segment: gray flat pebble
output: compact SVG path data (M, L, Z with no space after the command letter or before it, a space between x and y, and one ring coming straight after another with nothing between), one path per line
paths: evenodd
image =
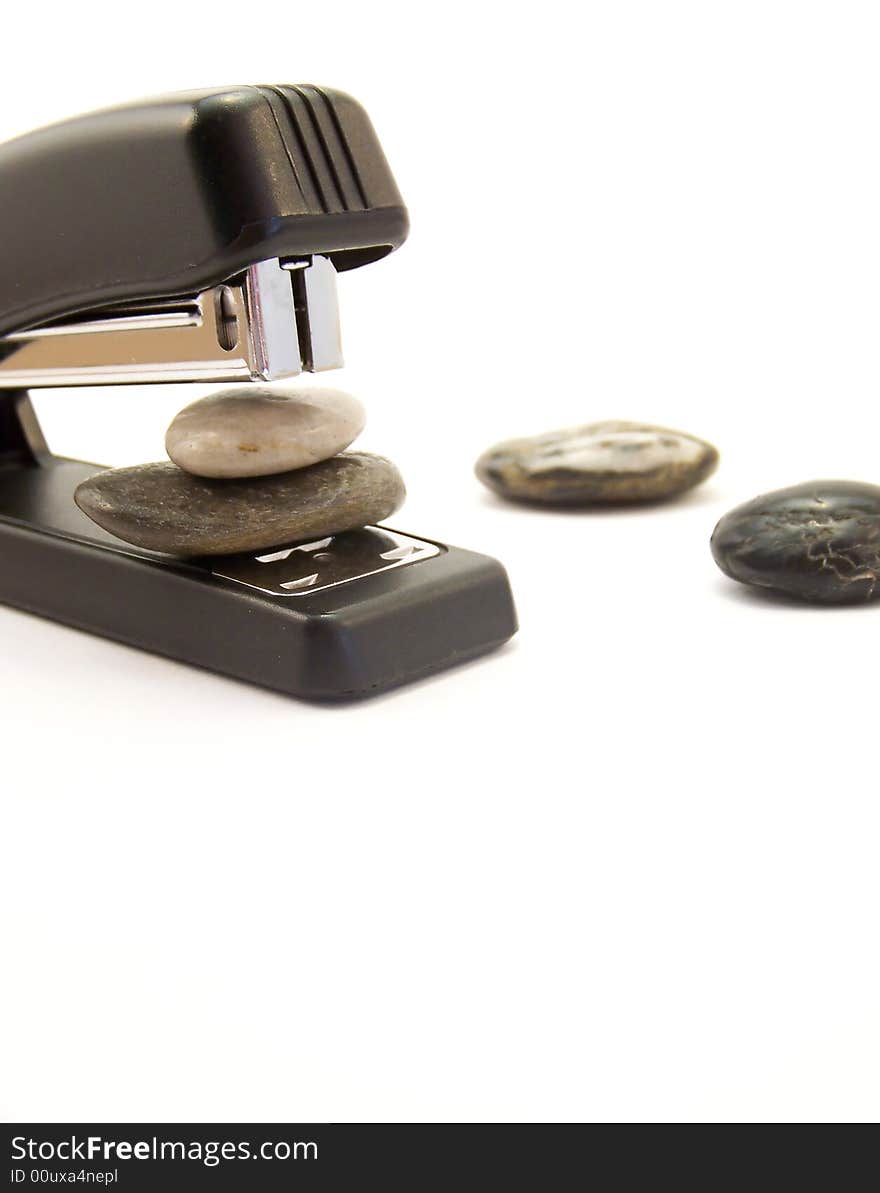
M178 555L216 555L258 550L326 536L373 524L395 513L405 499L405 486L397 469L387 458L353 451L308 467L253 480L213 480L192 476L168 461L103 471L80 484L74 495L78 507L102 528L126 542L154 551Z
M489 449L478 459L475 472L481 481L505 499L565 505L658 501L679 495L706 479L716 469L720 455L711 444L682 432L634 422L608 421L503 442Z

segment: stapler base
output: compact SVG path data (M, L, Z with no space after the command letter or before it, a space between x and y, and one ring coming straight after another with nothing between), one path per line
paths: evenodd
M72 499L76 486L100 466L56 457L42 450L26 394L8 395L0 415L0 602L133 646L303 698L333 701L367 696L431 674L499 646L516 632L516 617L505 569L492 558L378 527L254 556L178 559L130 547L102 531L80 512Z

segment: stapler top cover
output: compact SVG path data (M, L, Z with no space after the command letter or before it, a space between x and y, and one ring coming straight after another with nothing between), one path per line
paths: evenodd
M404 242L408 229L407 213L367 113L345 93L309 85L236 87L185 92L101 111L38 130L0 146L0 336L110 304L194 293L220 283L258 260L328 255L340 271L378 260Z

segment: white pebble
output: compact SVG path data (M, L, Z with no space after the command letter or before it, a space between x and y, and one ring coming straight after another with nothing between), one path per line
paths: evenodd
M195 402L179 412L166 431L165 449L173 462L192 475L218 479L265 476L306 467L334 456L348 447L363 429L366 414L360 402L349 394L330 388L280 389L250 386L223 391Z

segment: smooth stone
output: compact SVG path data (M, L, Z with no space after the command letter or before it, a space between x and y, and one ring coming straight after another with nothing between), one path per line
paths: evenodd
M476 463L476 473L480 480L505 499L565 505L659 501L682 493L706 479L716 469L720 455L711 444L682 432L634 422L608 421L503 442L487 450Z
M834 604L864 602L880 595L880 487L856 482L834 480L809 482L768 493L733 509L719 521L711 538L711 552L720 569L733 580L818 603Z
M78 485L74 499L81 510L106 531L127 542L154 551L178 555L210 555L238 553L316 539L379 522L397 510L405 498L405 487L397 468L385 457L353 451L296 471L255 479L221 480L193 477L168 461L103 471Z
M181 468L194 475L212 478L230 478L264 476L305 467L329 458L348 447L363 429L366 420L363 406L355 397L336 389L282 389L248 386L219 392L191 404L177 414L166 432L165 445L169 457Z

